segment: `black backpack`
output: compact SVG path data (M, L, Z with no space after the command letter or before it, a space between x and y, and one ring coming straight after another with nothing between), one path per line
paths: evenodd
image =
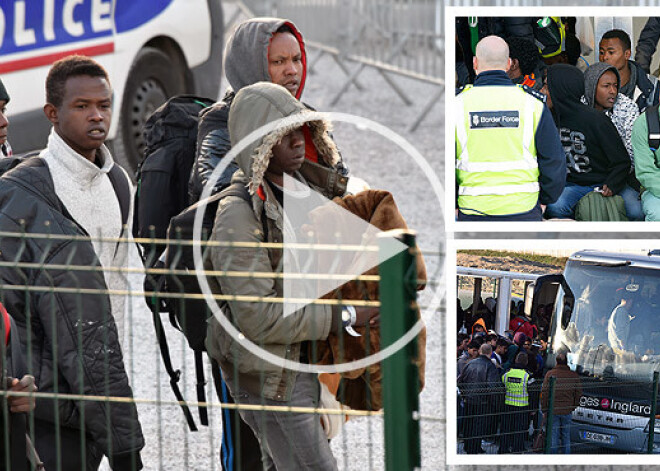
M189 95L180 95L170 99L160 107L149 117L144 126L145 156L137 169L137 188L134 205L133 235L137 238L148 238L165 239L170 220L188 206L188 182L196 154L197 129L199 120L198 115L201 110L212 105L215 101L211 99ZM152 266L164 248L163 243L140 243L146 266Z
M194 219L197 210L204 211L201 238L202 242L208 240L213 228L219 201L228 196L237 196L249 202L250 196L246 186L241 183L234 183L222 191L190 206L171 219L167 234L168 239L166 256L156 264L155 268L167 270L147 275L144 288L148 305L150 306L164 365L170 378L170 384L177 399L180 403L190 429L194 431L198 430L178 385L182 371L173 369L166 337L160 316L161 313L168 313L171 325L184 334L190 348L194 351L195 361L197 399L199 403L205 403L205 379L203 363L203 352L206 351L205 343L208 319L212 314L204 299L194 299L189 295L197 295L202 293L196 276L192 244ZM207 407L199 406L200 423L208 425ZM267 228L264 220L264 233L267 237ZM162 293L166 293L165 298L158 295ZM206 249L202 245L202 254Z
M660 163L658 160L657 152L660 148L660 126L659 105L654 105L647 108L644 112L646 119L648 131L648 142L650 150L654 153L654 158L656 167L660 168Z

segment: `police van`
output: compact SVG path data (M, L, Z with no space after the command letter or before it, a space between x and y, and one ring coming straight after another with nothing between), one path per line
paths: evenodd
M109 137L117 159L131 174L137 166L143 150L142 125L150 114L171 95L189 93L214 98L218 96L222 64L223 17L220 0L1 0L0 5L0 76L11 97L8 112L10 123L9 138L15 154L41 148L46 145L50 125L42 110L45 100L45 79L52 63L71 54L80 54L92 57L107 69L114 92L113 117Z

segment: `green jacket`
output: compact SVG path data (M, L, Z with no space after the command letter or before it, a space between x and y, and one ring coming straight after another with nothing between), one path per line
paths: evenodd
M657 197L660 197L660 169L656 165L656 157L654 152L649 148L648 137L648 128L646 120L646 115L643 113L635 120L632 131L632 145L634 157L635 175L643 187Z
M273 355L293 361L299 361L302 341L326 339L331 330L341 326L339 306L309 304L284 318L282 302L267 302L268 298L283 298L283 279L276 277L251 277L217 276L208 278L213 291L227 295L262 297L265 301L228 301L223 308L224 313L244 337ZM250 203L239 197L229 196L220 201L211 240L218 241L282 243L284 226L282 209L270 187L263 179L274 145L296 125L276 130L247 146L236 158L239 168L231 181L247 184L251 195ZM234 338L224 330L215 318L211 318L206 342L209 355L218 361L233 392L246 390L272 400L289 401L298 372L271 363L247 350ZM242 89L236 95L229 114L229 129L232 145L236 146L240 140L256 129L283 117L305 113L309 111L282 87L263 82ZM212 247L205 261L205 268L222 271L261 273L282 273L282 250L278 248L232 247ZM345 181L345 177L338 177L334 169L339 159L334 144L327 134L327 124L321 120L308 123L315 144L323 161L321 165L305 164L296 176L327 196L336 196L337 188L318 188L314 183ZM267 230L267 241L264 235L264 217Z

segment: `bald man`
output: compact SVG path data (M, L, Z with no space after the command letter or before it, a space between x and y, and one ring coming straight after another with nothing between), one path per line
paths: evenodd
M458 221L541 221L545 206L556 201L565 186L565 158L558 132L548 108L544 105L544 96L526 85L515 85L507 75L511 62L507 43L498 36L487 36L477 44L473 64L476 74L474 85L468 85L457 94L455 107L456 171L456 216Z

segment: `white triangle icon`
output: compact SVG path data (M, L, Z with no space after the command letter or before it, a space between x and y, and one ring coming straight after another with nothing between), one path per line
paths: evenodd
M283 294L284 298L283 315L286 317L312 303L395 255L409 248L395 238L387 238L383 241L377 236L383 231L323 196L295 178L284 173L283 222Z

